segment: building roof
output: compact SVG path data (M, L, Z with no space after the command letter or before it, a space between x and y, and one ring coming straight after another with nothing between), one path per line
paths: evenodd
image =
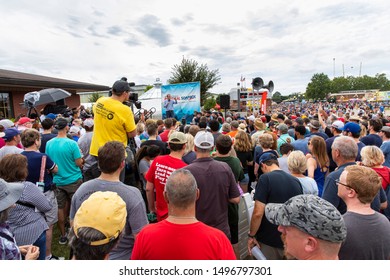
M0 69L0 85L5 86L23 86L28 87L30 86L36 88L36 87L49 88L57 88L70 89L78 91L98 91L109 90L110 88L109 86L80 82L50 77L32 74L14 71L2 69Z

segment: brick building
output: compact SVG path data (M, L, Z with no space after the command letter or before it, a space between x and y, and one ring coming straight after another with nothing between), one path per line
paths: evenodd
M72 108L80 105L80 97L78 93L82 92L101 91L105 91L110 89L110 86L98 85L50 77L0 69L0 119L5 118L13 118L21 114L26 114L29 110L23 106L24 95L29 92L41 90L47 88L61 88L71 93L71 96L65 99L55 102L59 105L65 104ZM36 108L38 112L46 105L41 105Z

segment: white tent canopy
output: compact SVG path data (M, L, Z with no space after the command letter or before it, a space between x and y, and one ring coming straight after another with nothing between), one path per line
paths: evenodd
M156 111L153 115L153 119L161 119L162 117L162 111L161 102L162 104L161 89L162 83L161 83L159 78L157 78L155 84L154 82L154 87L144 93L140 96L139 96L138 100L142 102L142 108L146 110L150 110L153 106L156 110Z

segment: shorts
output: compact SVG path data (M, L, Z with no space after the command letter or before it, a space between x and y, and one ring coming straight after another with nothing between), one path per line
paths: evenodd
M237 244L239 241L239 229L238 225L239 221L238 206L237 204L229 203L228 206L228 220L230 231L230 238L231 244Z
M52 190L50 190L44 193L44 194L49 201L52 205L53 206L52 209L47 212L45 212L45 218L48 225L49 226L50 226L54 224L58 221L58 207L56 195L54 191Z
M248 173L246 173L244 174L245 178L239 182L242 184L248 184L249 182L249 177Z
M82 179L80 179L75 182L71 184L62 186L57 186L56 192L56 196L58 205L58 209L64 209L66 205L67 200L68 201L70 202L74 194L82 183L83 182Z

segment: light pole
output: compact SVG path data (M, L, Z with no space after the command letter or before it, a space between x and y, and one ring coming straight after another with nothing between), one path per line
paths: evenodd
M237 99L238 103L237 108L237 112L240 112L240 83L237 83L237 94L238 98Z
M333 58L333 76L335 79L335 58Z

